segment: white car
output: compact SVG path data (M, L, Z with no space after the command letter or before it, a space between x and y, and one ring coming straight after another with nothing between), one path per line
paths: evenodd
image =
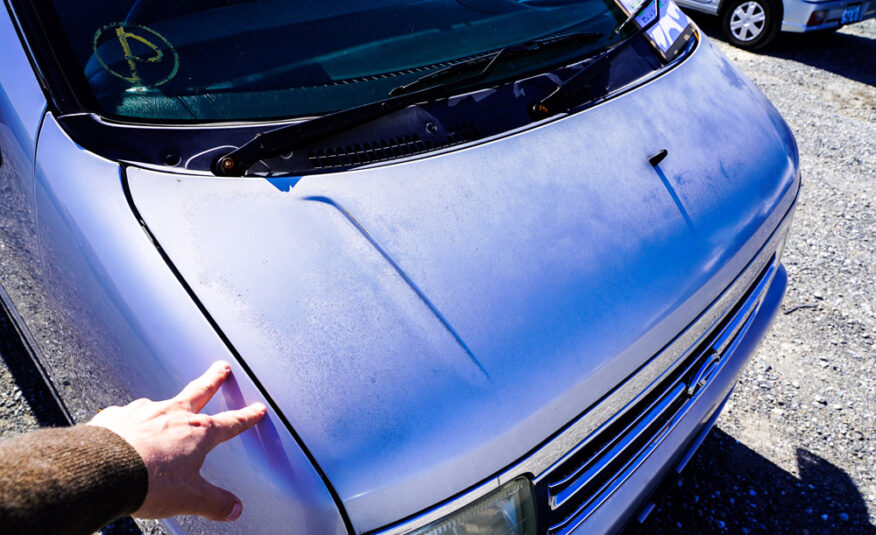
M799 33L823 30L834 31L844 25L858 22L874 17L876 13L876 0L838 0L834 1L784 0L676 0L681 7L719 16L724 33L733 45L747 49L757 49L765 46L773 40L780 30Z

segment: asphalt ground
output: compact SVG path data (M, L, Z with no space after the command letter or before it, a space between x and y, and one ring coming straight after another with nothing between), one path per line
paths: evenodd
M668 479L655 499L657 505L640 529L646 533L876 533L876 281L876 19L847 27L832 35L783 35L767 49L754 54L730 47L721 37L716 18L694 15L695 22L766 94L790 124L800 148L803 185L790 238L783 260L789 273L789 289L775 322L744 373L716 426L680 477ZM0 438L63 422L63 418L21 344L7 317L0 311ZM108 532L127 533L132 525L122 522Z

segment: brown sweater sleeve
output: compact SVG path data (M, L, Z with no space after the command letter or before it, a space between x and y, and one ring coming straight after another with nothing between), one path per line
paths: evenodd
M81 425L68 428L45 429L0 441L0 531L4 534L88 534L119 517L135 512L143 504L148 486L148 474L145 464L132 446L112 431L98 426Z

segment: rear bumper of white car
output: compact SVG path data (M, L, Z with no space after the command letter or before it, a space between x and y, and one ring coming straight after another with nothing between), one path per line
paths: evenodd
M872 18L876 13L876 0L844 0L828 2L811 2L799 0L789 0L784 2L784 14L781 31L800 33L821 30L826 30Z
M844 25L862 21L876 16L876 0L846 0L819 2L800 0L785 0L783 4L783 18L781 30L787 32L794 32L798 33L833 29ZM715 15L719 14L721 3L717 0L676 0L677 4L684 8Z

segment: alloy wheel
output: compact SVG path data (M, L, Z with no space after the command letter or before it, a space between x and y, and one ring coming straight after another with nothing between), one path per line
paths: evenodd
M735 38L743 42L751 41L755 39L764 31L766 18L764 10L761 4L755 1L749 1L742 3L733 10L730 21L729 28Z

